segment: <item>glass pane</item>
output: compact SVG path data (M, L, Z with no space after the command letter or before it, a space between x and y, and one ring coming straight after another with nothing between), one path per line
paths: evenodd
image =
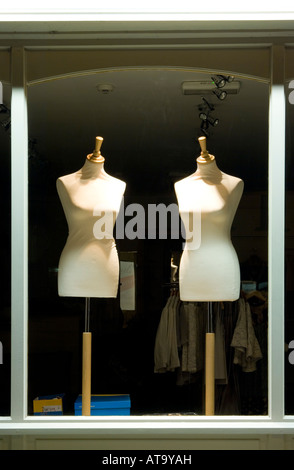
M294 102L293 95L294 83L292 79L285 85L286 101L286 190L286 210L285 233L285 340L286 346L285 369L285 414L294 415L294 401L293 397L294 389L294 322L293 314L294 286L294 251L293 206L294 184L293 186L294 164L293 154L294 148L293 135L294 113Z
M10 159L10 118L11 88L8 84L0 83L0 129L1 165L0 177L1 181L0 185L2 214L1 235L2 235L1 252L2 273L1 282L0 326L0 381L1 385L0 390L0 416L10 416L10 396L11 350L10 346L11 342L11 299L10 295L11 291L11 258L10 253L11 241L11 182Z
M75 400L82 393L82 337L89 319L92 342L91 394L126 394L130 396L131 414L168 414L205 415L205 343L208 320L215 340L215 415L267 415L267 304L268 88L267 84L237 76L232 82L226 77L224 88L217 89L217 77L189 70L140 70L126 69L38 83L29 88L29 133L31 141L29 176L30 214L29 303L29 411L33 414L33 400L39 396L65 394L64 413L75 414ZM233 301L225 293L219 298L183 300L179 275L186 232L181 221L174 184L195 173L200 150L199 136L205 136L208 151L215 157L219 170L244 181L244 189L231 229L232 249L228 233L224 234L229 255L222 267L224 273L236 264L235 252L238 266L232 277L237 287ZM117 297L105 290L93 296L89 290L93 277L79 289L88 274L73 267L63 279L60 258L68 244L68 230L74 230L79 244L88 223L71 219L81 199L68 209L73 199L65 200L62 192L75 173L83 167L82 176L88 168L87 155L94 152L96 135L104 137L101 149L107 174L126 184L121 210L114 231L120 264L120 284ZM100 211L92 226L107 231L107 220ZM211 294L216 290L219 266L214 257L215 272L211 279ZM172 336L168 339L163 331L167 304L169 308L168 323ZM99 289L111 265L105 261L103 276L96 276ZM215 183L220 193L223 206L229 192ZM253 361L245 356L253 340ZM218 90L227 92L225 99L218 99ZM69 175L58 184L61 188L57 193L56 180ZM107 198L109 203L116 193L109 192ZM221 214L215 209L219 222L223 223ZM236 341L242 332L244 344ZM210 264L212 256L209 251L206 259ZM243 322L250 326L241 331ZM172 345L174 363L170 362ZM169 358L160 366L163 356ZM215 235L212 228L207 237ZM62 294L57 291L60 281Z

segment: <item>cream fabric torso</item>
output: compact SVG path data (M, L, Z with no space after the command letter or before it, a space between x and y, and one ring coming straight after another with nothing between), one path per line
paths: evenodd
M174 184L181 218L188 238L193 241L186 243L181 259L179 270L180 296L182 301L232 301L238 299L240 291L240 271L238 258L230 239L230 230L243 190L243 181L236 177L225 174L218 169L215 160L208 163L198 163L197 171L193 174Z
M60 257L58 273L58 292L59 296L82 297L116 297L118 289L119 269L119 261L115 241L113 237L113 229L117 215L119 211L126 185L124 182L109 175L105 172L103 164L86 160L84 166L77 172L61 177L57 181L57 189L64 211L68 226L68 238ZM105 222L102 237L98 238L96 227L101 216Z

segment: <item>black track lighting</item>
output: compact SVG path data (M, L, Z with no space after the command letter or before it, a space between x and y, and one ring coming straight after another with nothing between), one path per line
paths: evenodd
M232 76L228 76L226 79L228 83L232 83L230 82L234 81L235 77L231 75Z
M213 90L213 92L217 97L220 100L224 100L227 96L227 92L225 90L219 89L215 89L217 90Z
M202 120L201 127L201 129L203 129L207 130L209 126L209 122L205 119L206 120Z
M217 76L212 76L211 78L213 82L217 87L218 88L223 88L225 86L226 82L226 78L222 75L215 75Z
M209 134L207 130L209 126L209 123L206 121L202 121L201 126L200 126L202 134L206 135L206 137L209 137Z
M214 111L214 106L210 103L203 97L202 96L202 100L204 104L210 111Z
M199 117L201 120L206 121L207 120L207 116L208 116L206 113L202 112L199 114Z
M214 118L208 114L207 114L204 112L200 112L199 117L202 121L202 126L208 128L209 126L210 125L214 127L218 126L219 120L218 118Z
M218 117L217 119L216 117L215 119L210 116L209 117L208 115L207 120L209 123L210 124L214 127L218 125L219 121Z
M219 75L215 75L217 76L212 76L211 78L213 82L216 86L218 88L222 88L227 84L225 83L230 83L234 80L234 76L229 76Z

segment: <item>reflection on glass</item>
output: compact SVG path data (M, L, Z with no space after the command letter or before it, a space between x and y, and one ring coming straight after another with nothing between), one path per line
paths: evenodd
M132 237L128 237L129 230L116 240L120 255L122 279L121 299L101 299L91 302L91 329L93 336L92 365L92 394L130 393L132 414L164 414L203 415L204 365L203 336L206 330L207 306L196 303L184 305L179 296L178 268L184 242L173 184L194 172L199 151L198 136L206 135L208 152L215 155L223 172L241 178L244 182L244 191L231 231L241 270L241 297L238 301L220 303L213 308L213 326L217 339L215 398L215 415L267 415L267 224L268 86L263 83L236 77L228 85L226 98L220 101L214 92L210 75L188 70L138 70L126 69L63 79L36 84L29 88L29 134L31 142L29 176L30 231L29 282L29 410L31 414L33 398L42 395L64 393L66 398L65 413L74 414L74 403L81 390L81 335L84 317L84 300L77 298L59 298L57 292L57 269L59 256L67 236L67 228L56 190L56 179L81 167L86 155L92 151L93 140L97 134L104 137L103 150L107 165L106 171L128 183L124 199L124 226L132 229ZM159 338L159 325L168 308L174 317L173 342L176 362L157 373L155 359ZM253 336L257 351L255 363L244 362L244 356L231 345L240 313L240 304L246 307L241 320L250 321L250 338L245 335L244 352ZM151 227L150 215L156 206L158 210L157 225ZM112 93L101 93L101 84L111 85ZM158 345L167 353L169 347L163 339ZM199 83L207 83L205 92L199 92ZM174 233L174 221L180 224L176 237ZM132 288L125 290L127 280L132 282ZM166 230L161 231L160 222L164 221Z

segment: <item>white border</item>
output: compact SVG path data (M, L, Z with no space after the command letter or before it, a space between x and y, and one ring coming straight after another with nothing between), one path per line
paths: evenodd
M236 433L240 434L259 433L293 433L294 425L292 417L283 417L284 375L283 371L284 351L284 286L283 281L284 269L284 197L285 122L281 118L285 113L285 98L282 84L273 84L270 99L269 135L269 176L271 183L269 187L269 268L271 295L270 304L269 381L270 417L219 416L211 417L161 417L143 416L116 418L81 417L39 418L27 416L27 355L28 351L27 336L27 283L28 279L27 266L28 213L27 200L27 163L28 159L27 144L27 111L25 79L24 75L25 67L22 48L14 48L12 54L12 82L13 86L12 101L12 225L13 232L12 241L12 369L11 418L0 418L0 434L29 433L40 432L44 433L69 432L73 434L94 433L111 436L116 433L121 435L126 431L135 436L159 434L166 437L173 433L197 434L202 433Z

